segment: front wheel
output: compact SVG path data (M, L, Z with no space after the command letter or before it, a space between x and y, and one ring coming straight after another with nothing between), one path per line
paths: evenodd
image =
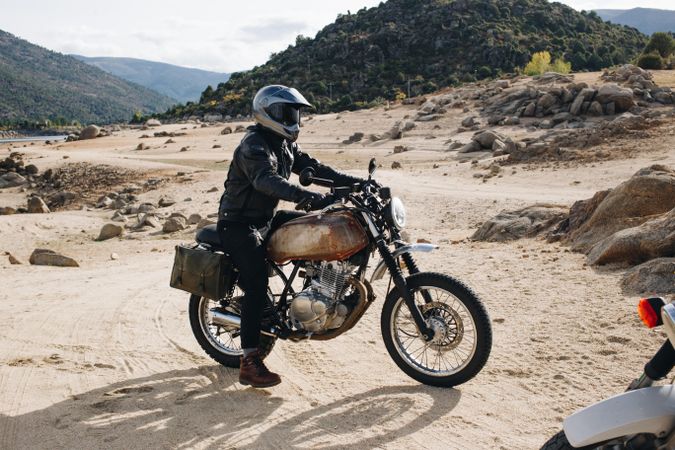
M396 288L389 293L385 302L381 319L381 328L384 342L388 352L399 368L412 378L424 384L441 387L451 387L464 383L477 375L487 362L492 344L492 334L490 320L483 304L467 286L451 277L436 273L420 273L409 276L406 280L408 286L429 327L435 332L432 341L426 341L419 332L405 301ZM421 296L425 290L429 295ZM424 297L432 301L427 302Z

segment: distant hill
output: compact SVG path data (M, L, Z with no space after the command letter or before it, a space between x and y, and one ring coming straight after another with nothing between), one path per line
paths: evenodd
M617 24L627 25L636 28L645 34L650 35L657 31L675 32L675 10L668 10L645 8L634 8L629 10L609 9L603 9L595 10L602 19Z
M534 52L546 50L556 57L563 56L572 63L573 70L595 70L628 61L639 53L646 44L646 36L631 28L605 23L595 12L581 13L562 4L539 0L390 0L370 9L364 8L354 14L340 15L335 22L325 27L313 38L298 36L295 43L282 52L272 55L268 62L249 71L232 74L229 81L203 93L202 104L174 107L166 113L167 118L212 112L231 115L250 112L250 102L255 90L267 84L280 83L297 87L321 112L364 107L407 95L408 79L414 96L461 82L496 76L524 67Z
M46 119L62 122L76 120L82 123L100 123L129 120L136 110L148 113L164 110L175 102L171 99L156 92L113 76L97 68L81 62L72 57L48 50L0 30L0 123L14 122L23 120L38 121Z
M229 74L208 71L139 59L110 57L88 57L77 55L71 55L80 60L95 66L111 74L154 90L181 102L198 101L203 90L210 85L215 87L229 79Z

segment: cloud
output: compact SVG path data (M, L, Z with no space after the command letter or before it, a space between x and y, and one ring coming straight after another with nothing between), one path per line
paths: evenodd
M244 38L250 39L254 39L258 41L276 41L284 37L297 35L298 33L309 30L310 26L306 23L302 21L288 19L280 17L265 20L264 22L258 24L242 26L239 30L239 34Z

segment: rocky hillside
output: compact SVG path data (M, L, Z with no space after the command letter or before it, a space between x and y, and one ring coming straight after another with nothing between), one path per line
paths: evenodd
M313 39L299 36L294 44L284 51L273 55L267 63L247 72L233 74L229 81L203 93L200 105L178 106L166 114L175 117L212 112L231 115L248 112L251 96L257 88L269 83L284 83L299 88L320 111L327 111L359 108L388 99L406 97L409 86L412 95L430 92L441 87L515 71L527 63L533 52L547 50L557 57L563 56L572 63L573 70L594 70L625 62L637 55L644 47L646 37L634 29L606 23L595 13L580 13L564 5L543 0L390 0L376 7L341 16L323 29Z
M156 91L180 102L198 101L203 90L208 86L215 86L228 80L230 74L214 72L133 58L99 57L88 57L77 55L72 55L79 60L97 67L116 76Z
M650 35L658 31L669 32L675 32L675 10L668 10L648 8L633 8L628 10L610 9L601 9L595 11L602 19L613 23L625 25L636 28L643 33Z
M128 82L68 56L45 49L0 30L0 125L25 125L20 122L35 122L47 119L57 123L65 124L75 120L84 123L97 122L128 121L136 111L151 113L164 110L175 102L171 99L144 87Z

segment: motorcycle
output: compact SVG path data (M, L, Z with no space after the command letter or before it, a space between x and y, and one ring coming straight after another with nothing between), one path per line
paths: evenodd
M626 392L602 401L578 411L565 419L563 423L563 429L543 445L542 450L561 450L577 448L590 449L600 449L671 450L675 449L675 386L672 379L670 384L654 387L654 382L668 376L675 364L675 303L666 304L661 297L641 299L638 306L639 315L647 327L652 328L663 325L668 338L644 368L644 373L630 384Z
M389 284L381 315L381 333L388 353L400 369L415 380L428 385L450 387L466 382L478 374L488 360L492 343L491 323L486 308L473 291L457 279L439 273L421 272L412 254L416 252L431 252L438 247L427 243L408 244L401 239L401 232L407 219L403 203L373 179L376 165L374 158L370 161L368 181L351 187L334 187L331 181L315 177L311 168L300 173L300 183L305 186L313 184L331 188L332 204L319 212L310 213L289 221L269 233L266 244L270 277L280 277L283 288L277 293L268 288L268 303L262 329L259 350L263 357L271 352L277 339L294 341L311 340L323 341L333 339L354 327L377 299L370 284L389 275ZM233 267L227 278L231 280L224 298L213 299L192 294L189 304L189 317L192 330L199 344L210 357L224 366L238 368L241 354L240 336L242 291L237 285L237 270ZM216 226L212 225L198 230L195 241L200 249L212 252L223 252ZM368 281L365 274L371 257L377 251L381 258Z

